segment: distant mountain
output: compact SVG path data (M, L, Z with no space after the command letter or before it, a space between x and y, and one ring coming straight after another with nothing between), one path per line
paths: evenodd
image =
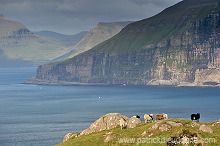
M2 63L5 66L5 62L9 62L13 64L14 59L14 63L18 63L18 59L21 62L32 62L36 64L39 64L47 62L64 54L65 54L71 50L66 48L65 48L63 44L59 41L58 41L45 37L38 36L34 34L23 25L22 23L0 16L0 44L1 60L0 67ZM1 59L4 58L6 59Z
M89 30L86 35L82 38L82 40L75 45L70 52L65 55L63 57L57 58L60 59L70 58L78 54L88 50L102 42L112 37L121 31L124 27L130 23L132 22L130 21L127 21L123 22L117 22L109 23L101 22L95 27Z
M220 0L184 0L168 8L153 17L132 23L128 25L119 33L113 37L101 43L89 50L63 62L56 62L44 65L38 67L38 75L29 83L50 84L111 84L154 85L167 85L190 86L220 86Z
M37 32L32 32L35 34L41 36L52 38L56 40L58 40L62 42L67 46L73 46L75 45L86 35L87 31L83 31L77 34L73 35L66 35L55 32L49 31L39 31Z
M66 35L51 31L33 31L34 34L41 36L49 37L57 40L61 40L67 37L72 36L70 35Z
M69 35L69 36L62 39L59 40L65 44L65 45L70 46L74 46L83 39L83 38L87 33L89 31L83 31L79 33L74 35Z

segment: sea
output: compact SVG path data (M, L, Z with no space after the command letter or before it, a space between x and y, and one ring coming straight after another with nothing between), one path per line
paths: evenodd
M201 117L200 121L205 122L210 122L220 120L220 88L190 87L158 86L122 86L118 85L106 86L54 86L22 84L28 79L36 75L36 67L15 67L13 68L0 68L0 146L49 146L61 143L65 134L80 132L89 127L92 123L103 115L110 113L120 113L126 116L131 117L135 115L140 115L143 122L143 115L152 113L154 114L167 113L169 118L179 118L190 119L190 115L193 113L200 113Z

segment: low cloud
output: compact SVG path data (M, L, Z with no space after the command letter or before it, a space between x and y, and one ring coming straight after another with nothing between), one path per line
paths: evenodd
M181 0L110 0L112 1L106 0L15 0L0 0L0 14L2 14L6 17L19 21L26 25L30 30L49 30L67 34L74 34L79 32L83 30L87 30L94 26L100 22L128 21L134 21L146 18L156 14L166 8L180 1Z

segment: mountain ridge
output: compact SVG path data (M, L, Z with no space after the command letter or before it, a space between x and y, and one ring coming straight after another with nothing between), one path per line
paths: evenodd
M89 50L100 43L107 40L115 35L121 31L127 24L131 23L131 21L124 21L120 22L99 22L95 27L91 28L81 40L74 46L70 52L64 55L65 57L70 58L75 56L85 51Z
M5 62L9 62L12 66L14 62L15 63L17 64L19 59L22 62L33 62L30 64L37 64L46 63L53 59L58 57L63 54L64 54L69 51L69 49L64 47L62 43L58 41L48 38L35 35L21 23L1 16L0 19L0 49L1 51L2 61L0 64L4 66ZM3 58L6 58L4 62Z
M78 33L74 35L67 35L51 31L46 31L47 30L43 31L34 31L33 33L37 35L47 37L52 38L56 40L60 41L66 45L67 47L76 45L82 38L86 35L87 31L83 31Z

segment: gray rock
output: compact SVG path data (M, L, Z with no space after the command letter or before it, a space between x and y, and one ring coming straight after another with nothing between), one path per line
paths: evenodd
M156 123L149 128L150 129L157 129L162 122L163 121L160 121Z
M171 128L171 126L167 124L162 124L159 128L160 131L169 131Z
M141 135L141 136L145 136L147 133L145 130Z
M115 138L117 136L113 135L108 135L104 141L104 142L108 142Z
M213 133L213 131L210 127L205 125L201 125L199 129L199 130L204 132Z
M63 143L64 142L73 137L77 137L79 135L75 133L69 133L65 135L63 139Z
M220 120L217 121L212 124L212 126L220 126Z
M157 129L158 128L162 131L167 131L172 128L170 127L172 126L179 127L183 125L181 123L177 123L172 121L160 121L156 123L149 128L150 129Z
M80 137L82 135L87 135L91 133L105 130L110 129L116 128L116 127L120 126L120 124L119 120L122 118L126 121L130 120L129 119L129 118L121 114L117 113L109 113L109 114L101 116L98 120L97 120L88 128L84 130L80 133Z
M131 117L128 121L127 126L127 128L133 128L137 126L137 125L141 123L141 120L140 119L135 117Z
M192 121L194 122L191 123L191 127L199 127L201 125L197 122Z
M174 122L172 121L166 121L166 123L172 126L178 127L183 126L183 124Z

